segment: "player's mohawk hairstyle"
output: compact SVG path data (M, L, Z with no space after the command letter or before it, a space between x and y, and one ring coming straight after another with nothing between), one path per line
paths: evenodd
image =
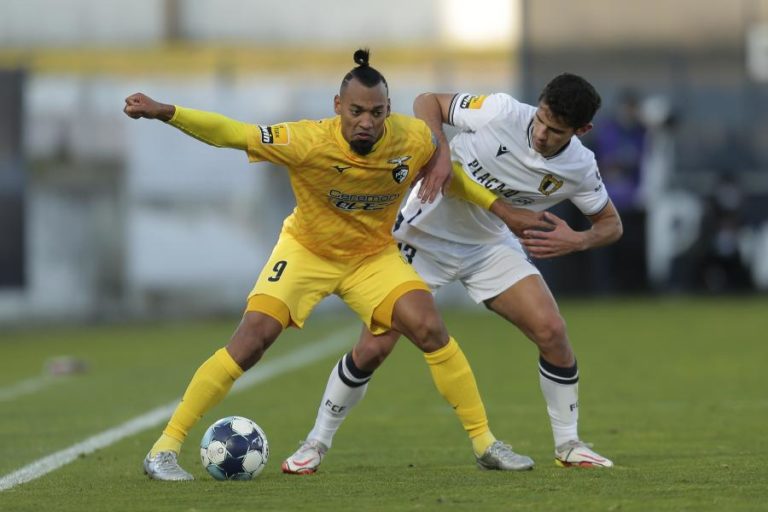
M345 75L339 90L343 91L352 79L356 79L362 84L367 87L373 87L383 82L388 92L388 85L386 80L382 74L374 68L369 65L370 49L357 49L352 57L358 65Z
M365 67L369 66L370 49L360 49L356 50L353 56L353 60L360 66L365 66Z

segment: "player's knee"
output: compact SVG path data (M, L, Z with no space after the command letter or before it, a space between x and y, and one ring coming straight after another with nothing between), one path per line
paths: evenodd
M247 370L262 358L264 353L280 334L282 328L279 322L264 315L257 315L248 313L243 319L232 337L228 346L229 351L233 358L243 370Z
M568 349L568 344L565 321L559 314L555 313L545 317L538 321L532 332L534 340L542 352L558 352Z
M419 319L418 323L413 327L409 335L412 342L425 352L431 352L437 350L446 344L448 340L448 336L447 331L443 322L439 315L436 313L427 315Z

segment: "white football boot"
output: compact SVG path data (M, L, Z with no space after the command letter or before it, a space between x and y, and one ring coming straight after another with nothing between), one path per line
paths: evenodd
M328 449L323 443L315 440L308 440L302 442L297 450L282 463L281 468L283 473L292 474L310 474L315 473Z
M534 462L530 457L515 453L511 446L501 441L497 440L488 448L482 456L476 458L478 466L482 469L491 470L514 471L531 470L534 466Z
M171 451L160 451L153 457L148 453L143 462L144 473L148 475L151 479L166 481L186 481L195 479L192 475L181 468L178 462L176 453Z
M600 468L609 468L614 466L612 461L598 454L591 449L591 445L578 440L571 440L556 447L555 454L555 463L561 467L577 467Z

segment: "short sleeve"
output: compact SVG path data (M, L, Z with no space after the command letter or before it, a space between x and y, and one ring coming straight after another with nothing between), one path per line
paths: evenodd
M520 103L508 94L498 93L487 95L475 95L468 93L458 93L453 98L449 110L449 124L465 131L476 131L496 117L502 115L508 115L520 109Z
M570 199L573 204L585 215L593 215L599 213L608 203L609 197L605 186L600 175L596 162L593 157L591 168L578 190Z

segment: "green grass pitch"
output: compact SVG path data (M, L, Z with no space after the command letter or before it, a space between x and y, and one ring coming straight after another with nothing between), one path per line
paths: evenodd
M346 421L318 474L307 476L281 475L280 463L309 431L328 372L344 349L226 398L193 429L180 462L197 477L194 482L170 483L150 481L141 472L141 461L162 427L140 432L32 481L0 492L0 511L223 511L306 510L369 511L411 510L600 511L768 511L768 383L768 297L745 298L653 298L604 301L568 299L560 303L580 365L580 434L617 463L613 470L560 469L553 464L551 434L538 383L536 350L513 327L481 308L443 311L451 333L459 340L475 371L495 435L536 460L536 469L523 473L482 472L475 466L470 444L449 406L438 396L420 353L404 339L375 376L366 397ZM58 379L34 392L0 398L0 478L36 460L178 398L195 368L230 336L237 318L201 322L5 330L0 333L0 391L39 375L46 360L55 355L72 355L88 361L88 373ZM198 460L198 443L206 427L219 417L236 414L254 419L267 433L272 455L263 474L251 482L217 482L207 476ZM352 314L315 314L303 331L289 330L266 355L265 364L355 323Z

